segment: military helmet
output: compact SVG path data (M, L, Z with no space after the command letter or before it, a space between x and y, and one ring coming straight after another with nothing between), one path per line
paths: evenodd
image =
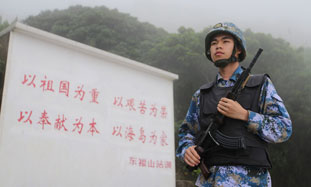
M229 22L225 22L223 23L219 23L217 24L210 30L205 39L205 51L207 58L211 61L212 61L210 51L211 40L212 40L215 34L222 33L227 33L233 36L240 47L241 48L241 52L239 55L239 62L243 61L245 59L246 55L246 41L241 30L234 24Z

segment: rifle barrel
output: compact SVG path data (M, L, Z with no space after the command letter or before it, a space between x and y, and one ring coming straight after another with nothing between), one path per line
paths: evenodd
M263 50L262 48L259 48L256 54L251 63L247 69L252 69L252 68L257 60L257 59L261 54Z

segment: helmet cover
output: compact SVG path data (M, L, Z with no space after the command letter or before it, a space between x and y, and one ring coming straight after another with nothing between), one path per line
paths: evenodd
M239 62L243 61L245 59L246 55L246 41L243 35L243 32L234 24L229 22L225 22L223 23L219 23L217 24L210 30L205 39L205 51L207 58L211 61L212 61L211 57L210 50L211 41L216 34L222 33L226 33L232 35L240 47L241 48L241 52L239 55Z

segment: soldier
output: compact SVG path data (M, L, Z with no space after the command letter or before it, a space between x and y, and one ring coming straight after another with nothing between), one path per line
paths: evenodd
M225 23L216 24L207 35L205 41L205 50L207 58L212 61L219 71L214 82L205 84L197 91L193 95L186 117L179 130L179 145L177 149L177 156L187 164L192 167L198 166L203 159L203 165L206 165L211 175L206 179L200 174L196 182L196 186L271 186L271 178L268 170L271 166L267 149L268 143L279 143L288 140L292 133L292 124L288 113L281 98L277 93L269 77L265 75L251 76L237 101L225 98L226 94L232 87L244 69L239 64L246 58L246 42L241 30L232 23ZM195 149L195 142L198 134L207 128L207 124L203 121L208 121L210 116L217 111L224 115L225 119L220 131L224 134L228 136L242 137L245 141L245 148L229 149L216 145L204 147L204 153L200 155Z

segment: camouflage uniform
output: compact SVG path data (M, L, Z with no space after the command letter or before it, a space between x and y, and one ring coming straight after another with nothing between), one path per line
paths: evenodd
M260 98L260 112L257 113L250 111L249 112L247 127L250 132L257 134L260 138L269 143L279 143L288 140L292 133L292 124L288 113L282 100L277 93L270 79L268 78L262 87ZM208 180L204 180L203 176L199 175L195 185L199 186L271 186L271 178L268 169L243 166L213 166L209 168L212 173ZM180 139L176 154L183 162L184 155L187 148L194 145L196 133L200 130L200 125L198 121L199 111L200 90L194 93L194 94L184 121L181 125L178 135ZM224 80L219 73L216 78L216 84L220 87L228 87L233 86L237 79L237 75L242 74L243 70L240 65L229 80Z

